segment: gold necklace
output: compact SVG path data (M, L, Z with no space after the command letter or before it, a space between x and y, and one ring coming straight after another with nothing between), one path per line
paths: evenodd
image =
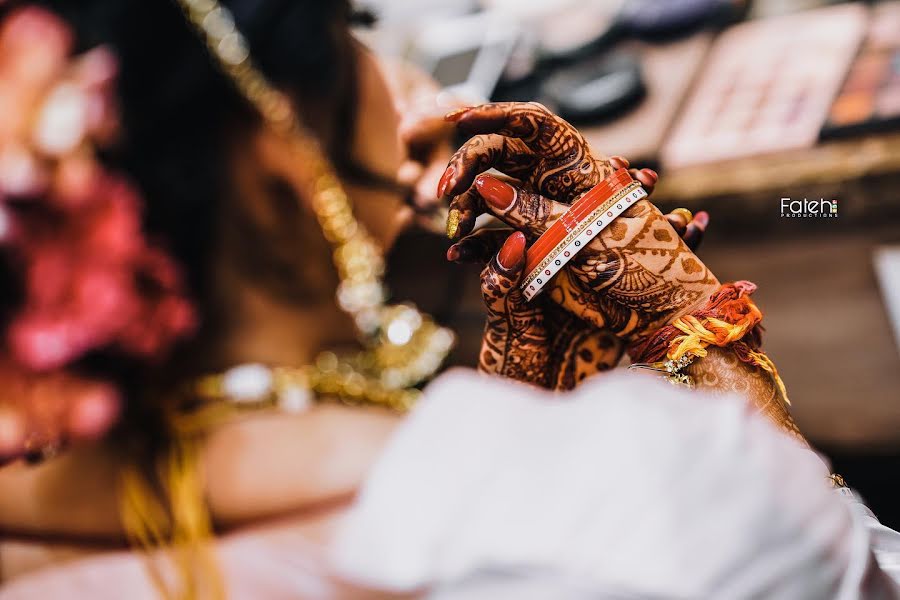
M294 388L302 383L306 390L320 397L329 396L351 403L377 404L396 410L407 410L419 396L415 386L434 375L453 345L453 334L410 305L385 305L386 291L382 281L384 263L380 249L353 213L351 202L318 142L303 126L288 96L271 84L252 62L247 41L236 27L231 13L216 0L178 0L179 6L201 36L217 65L261 116L268 127L289 141L297 162L308 174L311 204L324 235L334 248L333 258L340 280L336 295L339 306L352 317L365 349L355 356L338 358L329 352L320 355L314 365L293 369L273 369L260 365L242 365L231 371L206 378L198 383L196 390L208 399L228 398L230 383L247 377L238 387L255 388L259 393L257 400L265 402L274 398L280 406L292 404L283 397L296 397Z

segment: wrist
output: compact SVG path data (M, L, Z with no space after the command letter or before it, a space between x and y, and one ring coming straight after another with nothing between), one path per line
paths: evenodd
M698 297L691 302L682 304L667 311L661 311L655 315L655 320L648 320L648 326L638 335L625 340L628 346L627 353L633 361L641 362L645 360L645 348L650 343L667 328L672 328L676 321L685 317L701 313L707 306L711 298L721 286L714 277L713 282L703 288Z
M678 292L687 297L692 297L693 301L687 301L672 310L661 324L659 329L673 324L678 319L701 312L708 304L711 297L722 287L717 278L710 273L708 282L698 285L696 289L687 289L688 285Z
M763 315L750 297L757 287L752 282L742 281L721 285L710 275L713 284L706 290L715 289L712 293L703 293L690 304L685 304L665 316L663 324L628 344L628 353L634 362L653 363L668 359L679 359L688 353L698 356L704 355L703 350L709 346L722 346L737 343L744 345L749 342L748 349L758 349L760 341L758 327Z
M794 421L775 381L771 375L758 366L743 361L732 346L708 348L706 357L695 361L685 369L686 374L692 379L696 388L717 395L739 395L759 413L787 433L806 443L805 439Z

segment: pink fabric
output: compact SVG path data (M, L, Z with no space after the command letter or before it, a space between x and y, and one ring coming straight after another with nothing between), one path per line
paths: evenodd
M230 599L298 600L323 600L341 597L341 588L331 576L321 549L293 532L259 533L255 532L225 537L218 542L217 555ZM17 579L0 589L0 600L39 600L89 598L93 600L159 600L159 596L149 577L143 560L132 552L112 552L103 555L41 570Z

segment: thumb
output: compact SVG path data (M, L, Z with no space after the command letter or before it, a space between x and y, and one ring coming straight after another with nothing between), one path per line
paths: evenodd
M482 294L488 311L494 316L507 314L512 306L524 305L525 301L519 288L525 264L525 236L520 232L515 232L508 238L499 252L489 263L482 272L481 279Z

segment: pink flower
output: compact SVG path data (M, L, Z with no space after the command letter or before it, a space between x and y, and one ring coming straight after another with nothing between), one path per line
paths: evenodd
M76 210L81 207L89 205L96 192L98 186L102 185L102 170L93 157L85 152L79 152L61 157L53 175L53 199L67 210Z
M65 438L72 439L96 439L105 433L114 423L120 411L121 399L116 389L108 383L87 378L64 371L43 374L25 373L16 365L0 358L0 379L3 383L7 410L11 406L19 411L12 413L13 419L4 419L8 430L0 432L0 460L23 451L22 445L27 437L49 443Z
M114 349L149 362L162 360L175 343L192 333L196 324L195 310L186 297L178 265L166 252L148 242L141 229L142 198L124 177L109 172L98 159L96 149L117 139L119 122L115 93L116 58L103 47L69 59L74 39L64 22L47 10L31 7L12 11L0 24L0 257L21 278L14 297L8 289L4 301L22 297L5 330L0 329L0 385L5 403L19 409L20 431L0 433L14 447L28 436L50 441L65 436L81 438L101 436L116 420L122 399L112 383L84 378L72 373L68 366L94 350Z
M0 195L0 246L12 244L17 237L15 224L12 213L3 204L3 199Z
M0 106L3 116L0 120L0 147L3 140L14 136L21 137L29 127L31 115L40 97L46 88L67 64L67 58L72 45L72 36L64 22L52 13L38 7L27 7L13 11L0 25Z
M142 318L133 320L130 326L123 331L122 343L127 350L134 354L149 357L159 356L160 350L168 346L173 338L181 337L187 332L192 332L197 324L192 306L184 299L171 295L165 295L158 302L145 305Z
M45 86L66 65L73 41L73 36L63 20L47 10L33 6L29 6L14 11L0 25L0 74L19 85L37 88Z
M4 333L11 361L0 355L0 363L17 364L26 372L56 372L94 350L113 348L152 360L162 359L175 342L193 332L197 316L186 297L178 264L162 250L149 243L142 232L140 195L124 177L109 172L98 160L96 148L117 138L119 119L114 93L117 62L109 50L101 47L70 59L74 38L64 23L53 14L37 7L13 11L0 25L0 173L0 250L21 276L23 302Z
M34 314L21 317L11 326L8 334L10 349L15 360L30 371L42 372L62 367L84 348L78 343L77 336L70 323L62 319L54 319L47 315Z
M97 197L90 220L86 222L86 234L84 238L84 249L89 253L120 261L130 260L137 254L144 250L145 244L141 230L139 201L133 189L121 179L110 177L100 177L94 191Z
M4 140L0 136L0 193L5 195L18 197L35 196L43 192L47 186L48 176L32 152L25 146L15 140Z

